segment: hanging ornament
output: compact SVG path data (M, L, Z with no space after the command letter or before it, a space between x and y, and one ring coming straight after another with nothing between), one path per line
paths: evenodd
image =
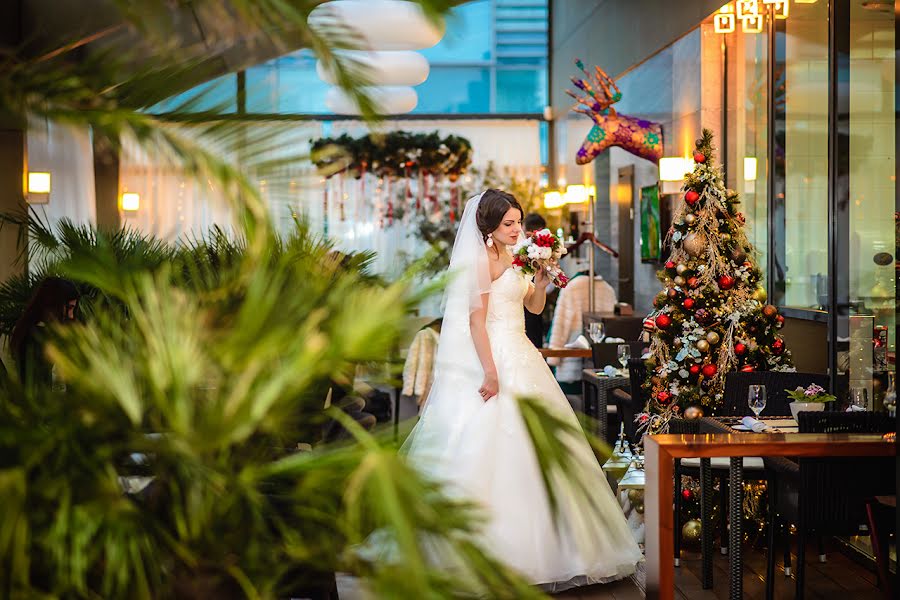
M644 498L644 490L637 488L629 488L627 494L628 500L632 505L636 505L643 502Z
M685 275L683 274L689 270L689 268L684 264L682 263L677 265L676 269L676 273L679 275Z
M654 320L650 318L647 318L643 320L642 326L643 330L651 333L656 330L656 325Z
M696 289L699 285L700 281L699 278L692 276L687 280L688 286L692 289Z
M670 326L672 322L671 318L666 314L659 314L655 319L655 323L658 328L665 330Z
M672 288L668 288L666 295L668 298L673 300L678 298L680 294L679 295L678 289L677 291L674 287Z
M736 283L736 279L729 275L721 275L717 280L718 285L721 290L726 291L730 290L734 287Z
M694 307L696 302L693 298L686 298L682 303L683 307L688 310L690 310Z
M678 275L673 280L674 284L680 287L685 285L686 281L682 276Z
M682 492L682 498L687 501L689 501L693 498L693 494L692 490L688 489L683 489Z
M665 263L665 269L670 270L675 269L676 267L675 263L670 260Z
M710 347L709 342L704 339L700 339L695 344L696 348L701 352L705 353L709 351Z
M762 311L764 315L768 318L772 319L777 316L777 308L770 304L763 307Z
M688 190L685 194L684 198L688 205L693 206L698 201L700 197L698 193L694 190Z
M717 372L717 366L714 364L707 364L702 367L701 371L705 378L711 378L715 376Z
M785 322L785 318L781 315L777 315L776 320L776 328L780 329L784 327Z
M684 238L683 245L686 252L692 257L698 257L704 252L707 246L706 239L702 236L695 233L690 233Z
M657 401L662 405L667 405L671 401L672 395L669 391L664 390L657 393Z
M684 414L684 418L690 420L698 419L704 417L704 412L702 408L698 406L690 406L685 409Z
M745 260L747 255L743 248L739 247L735 247L731 252L731 257L733 261L737 264L743 263Z
M694 162L702 164L706 162L706 156L700 151L698 150L694 152L693 156Z
M644 514L645 510L645 506L643 502L639 504L635 505L634 510L639 514Z
M706 336L706 339L709 343L714 345L719 343L720 337L718 333L714 331L709 331Z
M701 308L695 312L695 319L701 324L708 324L712 319L712 315L707 309Z
M689 544L696 544L700 542L702 526L700 521L696 519L693 519L686 522L682 528L682 540Z
M699 365L695 364L694 364L690 366L688 370L691 375L695 376L699 374L701 369Z
M720 236L721 241L726 243L730 241L731 241L731 235L728 233L722 233Z
M778 338L772 344L772 350L773 354L777 355L781 355L784 351L785 347L784 348L784 343L782 339Z
M696 216L694 214L690 213L684 216L684 222L689 226L694 224L696 220Z
M739 356L743 356L746 353L747 349L746 345L740 342L734 344L734 350L735 354Z

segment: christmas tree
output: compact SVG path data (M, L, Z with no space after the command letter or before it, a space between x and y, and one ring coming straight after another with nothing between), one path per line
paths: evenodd
M755 261L755 251L744 232L745 221L737 194L725 188L722 173L713 163L712 133L704 128L694 153L695 170L685 176L682 198L673 214L673 225L668 235L673 251L658 276L665 288L654 299L654 312L644 321L644 328L653 336L646 384L649 400L643 420L651 433L664 430L669 418L687 413L689 418L699 414L696 408L713 415L722 404L725 376L729 371L793 370L790 354L778 332L785 321L774 306L766 303L766 290L761 286L762 274Z

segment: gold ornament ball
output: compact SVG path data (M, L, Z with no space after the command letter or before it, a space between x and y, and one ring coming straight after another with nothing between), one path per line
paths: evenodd
M678 275L683 275L688 269L687 265L681 263L676 266L676 271Z
M639 514L644 514L645 510L645 507L643 503L634 506L635 511Z
M731 235L727 233L723 233L720 237L723 242L729 242L731 239Z
M710 343L703 339L696 341L696 348L702 352L708 352L710 348Z
M692 257L698 257L705 251L707 246L706 241L703 237L694 233L690 233L684 239L683 246L686 252Z
M747 256L746 252L741 248L733 248L731 255L732 260L736 263L742 263L746 260Z
M753 299L763 304L767 299L767 293L765 289L761 287L759 287L753 292L752 297Z
M709 331L706 336L706 339L709 343L714 345L719 343L720 337L718 333L714 331Z
M688 225L693 225L696 220L696 216L693 214L688 214L684 216L684 222Z
M644 490L632 488L628 490L627 495L629 502L633 505L643 504L644 496Z
M701 536L701 521L693 519L685 523L682 529L682 537L683 541L693 544L699 543Z
M686 281L682 276L678 275L673 280L673 281L675 285L680 287L685 285Z
M691 406L686 408L683 414L684 418L688 420L698 419L703 417L704 415L702 408L695 406Z

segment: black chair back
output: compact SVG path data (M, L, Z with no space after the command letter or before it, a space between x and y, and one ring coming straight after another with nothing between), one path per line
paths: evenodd
M895 459L880 457L854 457L850 458L800 458L800 497L802 501L800 508L800 518L807 529L835 535L850 535L858 533L860 524L866 523L865 502L875 496L896 494L896 480L894 476ZM863 412L800 412L798 416L800 433L874 433L881 434L896 431L896 421L883 413Z
M635 421L636 415L644 411L647 400L647 396L642 386L647 377L647 368L644 359L636 357L628 360L628 368L630 384L630 392L631 400L628 402L622 401L618 407L627 438L632 443L638 443L636 432L637 428Z
M790 405L791 400L786 390L793 390L799 387L805 388L811 384L816 384L827 390L829 386L829 379L827 375L811 373L771 371L761 371L757 372L730 372L726 376L723 407L719 414L725 416L744 416L752 414L747 402L748 398L747 393L750 385L764 385L766 389L767 403L766 408L762 411L761 416L785 416L791 414Z
M620 367L618 360L618 346L623 344L615 343L601 343L592 343L592 355L593 365L595 369L601 369L607 365L611 365L617 368ZM641 356L648 344L643 342L624 342L631 348L631 356L636 358Z

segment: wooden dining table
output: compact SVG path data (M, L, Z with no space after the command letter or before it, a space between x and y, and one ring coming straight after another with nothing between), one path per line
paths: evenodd
M673 496L674 458L701 457L701 467L708 469L711 457L730 457L729 484L729 507L733 514L740 514L742 508L743 456L782 457L889 457L896 456L896 443L876 434L737 433L723 422L709 421L703 424L706 430L717 429L721 432L684 435L667 434L648 436L644 439L646 480L645 501L647 575L646 580L646 598L668 600L674 598L674 531ZM740 600L743 596L743 578L740 549L742 534L741 519L733 519L729 531L730 567L729 600Z

